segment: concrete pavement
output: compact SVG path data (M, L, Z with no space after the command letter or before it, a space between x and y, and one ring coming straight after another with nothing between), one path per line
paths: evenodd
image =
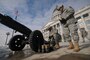
M71 54L76 56L76 57L80 56L78 57L82 56L81 60L83 57L84 59L84 55L86 55L86 57L89 56L88 58L89 60L90 58L89 59L90 55L89 57L90 53L90 41L88 40L87 39L85 43L84 44L81 40L79 43L80 45L80 49L82 49L78 52L73 52L73 50L69 50L67 49L68 45L68 42L61 42L60 44L61 48L55 51L48 53L34 54L33 56L23 59L24 60L46 60L44 59L52 60L52 59L56 60L62 56L67 55L67 56L71 55Z
M73 52L73 50L69 50L67 49L68 45L68 42L60 42L60 44L61 48L55 51L48 53L36 53L31 50L29 45L25 45L27 46L21 51L17 51L13 53L8 47L6 49L5 47L1 48L0 49L0 59L3 60L84 60L82 59L86 60L90 60L90 41L88 40L84 40L87 42L83 43L81 39L79 43L80 45L80 49L82 49L78 52Z

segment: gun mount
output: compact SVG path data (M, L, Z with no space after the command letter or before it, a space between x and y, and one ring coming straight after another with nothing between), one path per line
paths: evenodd
M12 37L9 42L9 48L14 51L18 51L23 49L26 43L27 45L27 43L31 45L30 46L32 49L33 50L36 52L38 52L38 49L42 50L41 49L41 45L43 44L44 40L42 33L38 30L33 31L28 28L25 26L14 20L9 16L7 16L0 14L0 23L4 25L17 31L23 34L24 35L17 35ZM26 37L28 38L25 38Z

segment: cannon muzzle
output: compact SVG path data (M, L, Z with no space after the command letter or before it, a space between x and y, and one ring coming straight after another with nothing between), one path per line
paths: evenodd
M23 34L24 35L29 36L32 31L28 28L20 23L11 18L11 17L0 14L0 23L6 25L6 26L15 30Z

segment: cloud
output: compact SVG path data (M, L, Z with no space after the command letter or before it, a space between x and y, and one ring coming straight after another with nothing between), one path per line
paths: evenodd
M40 27L39 26L43 26L43 23L44 25L47 21L48 23L48 19L49 21L52 15L52 12L56 5L60 5L63 4L67 6L69 6L69 5L75 8L75 10L77 10L86 5L88 5L90 0L0 0L0 11L2 11L9 15L14 19L15 17L15 9L19 11L18 15L19 14L17 21L29 27L30 24L30 26L37 25L35 26L39 27L38 29L40 29ZM34 31L36 28L33 27Z
M1 6L0 12L1 12L8 15L12 17L13 19L15 16L15 10L18 10L20 12L18 13L23 13L23 14L27 13L28 9L27 5L27 1L25 0L0 0L0 8ZM1 11L1 10L2 10L3 11ZM6 13L6 11L7 11L7 12Z
M68 0L65 2L61 4L63 4L67 7L68 6L72 6L76 11L88 5L90 5L90 2L89 4L90 0Z
M52 12L55 7L55 6L61 4L59 5L63 4L67 6L69 6L69 5L75 8L75 10L77 10L82 7L88 4L89 4L89 2L90 0L56 0L58 1L54 0L33 0L35 1L31 0L0 0L0 6L2 7L3 11L7 13L9 15L14 19L15 17L15 9L16 9L20 12L18 13L19 15L17 21L29 27L30 28L29 26L34 26L32 25L36 26L35 25L39 28L38 29L42 29L38 26L43 26L43 24L45 24L49 19L50 21L51 15L52 17ZM34 28L31 28L35 30L36 28L32 27ZM81 4L82 3L84 4Z
M11 11L15 9L15 8L19 8L20 6L20 8L27 7L26 2L25 0L0 0L0 5L1 5L6 8L6 9Z

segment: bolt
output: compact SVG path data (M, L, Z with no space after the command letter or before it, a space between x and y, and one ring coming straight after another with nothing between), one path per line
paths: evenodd
M38 37L38 36L37 35L37 37Z

